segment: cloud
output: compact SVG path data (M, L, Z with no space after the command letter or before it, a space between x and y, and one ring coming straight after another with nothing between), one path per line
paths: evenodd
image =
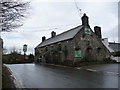
M4 46L9 47L15 46L22 50L23 45L26 44L28 45L28 53L30 53L34 52L34 49L41 41L42 36L46 36L46 38L49 38L51 35L51 31L55 30L57 34L58 34L69 29L78 26L76 25L81 25L81 18L79 13L75 6L75 2L74 4L73 0L68 2L46 2L38 0L35 0L31 2L31 9L30 16L24 21L24 25L22 27L15 30L14 31L14 32L7 33L3 33L2 36L4 40ZM118 24L117 22L118 18L117 14L118 16L117 8L118 10L118 3L116 2L79 2L79 0L76 0L78 6L82 11L82 13L87 13L87 15L88 15L91 28L93 29L93 27L97 25L102 27L102 31L103 37L108 37L110 41L117 41L118 39L117 32L118 34Z

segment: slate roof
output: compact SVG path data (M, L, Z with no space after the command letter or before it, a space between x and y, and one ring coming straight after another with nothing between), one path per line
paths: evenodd
M109 47L111 48L115 51L120 51L120 43L117 43L109 42Z
M55 36L55 37L47 39L39 44L37 47L41 47L55 43L66 40L71 39L81 30L82 26L81 24L80 26L78 26L69 30Z

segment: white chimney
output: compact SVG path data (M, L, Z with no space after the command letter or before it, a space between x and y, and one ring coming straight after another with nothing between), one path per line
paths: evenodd
M109 46L108 38L103 38L102 40L103 44L107 47Z

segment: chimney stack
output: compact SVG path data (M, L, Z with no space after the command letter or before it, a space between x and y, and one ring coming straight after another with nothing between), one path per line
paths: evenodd
M55 37L56 36L56 32L52 31L51 33L51 37Z
M102 38L101 31L101 27L97 26L95 26L94 29L95 34L100 38Z
M44 35L42 38L42 42L46 40L46 37Z
M89 26L89 18L90 17L86 16L85 12L84 14L81 19L82 19L82 25L85 26Z

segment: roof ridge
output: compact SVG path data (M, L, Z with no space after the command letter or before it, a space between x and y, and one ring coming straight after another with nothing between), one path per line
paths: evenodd
M115 43L117 42L110 42L108 43L115 44L120 44L119 42Z
M68 30L61 33L53 37L51 37L40 43L37 47L41 47L55 43L60 42L66 40L71 39L81 30L82 26L83 25L78 25L80 26L77 26Z
M45 41L56 37L63 34L68 32L72 30L81 26L83 25L78 25L80 26L77 26L73 28L72 28L69 30L67 30L61 33L56 35L57 36L51 37L49 38L45 40ZM44 41L43 40L43 42L44 42Z

